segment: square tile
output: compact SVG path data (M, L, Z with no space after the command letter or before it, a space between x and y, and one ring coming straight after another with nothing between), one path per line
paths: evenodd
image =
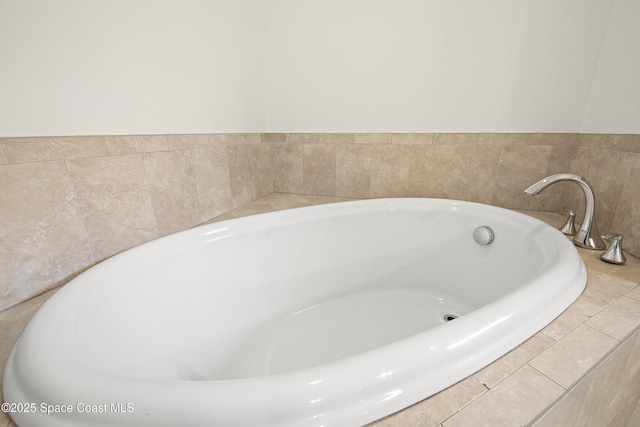
M530 365L563 387L567 388L581 378L593 365L598 363L605 355L617 345L619 341L599 331L585 325L581 325L529 362Z
M525 365L460 411L442 423L446 427L496 427L501 426L508 427L524 425L563 393L564 389L528 365Z

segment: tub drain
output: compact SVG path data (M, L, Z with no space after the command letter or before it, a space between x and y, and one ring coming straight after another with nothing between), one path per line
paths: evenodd
M459 316L457 316L453 314L447 314L443 316L443 317L446 322L448 322L457 318Z
M481 226L476 228L473 232L473 237L476 243L480 245L490 245L494 241L495 235L493 231L490 227L486 226Z

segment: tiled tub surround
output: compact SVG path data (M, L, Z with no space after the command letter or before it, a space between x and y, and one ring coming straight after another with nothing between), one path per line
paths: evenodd
M112 255L136 245L197 224L274 192L362 198L402 196L441 197L481 202L514 209L557 211L568 204L582 217L582 191L572 183L559 183L535 197L524 196L523 189L545 176L565 171L583 175L593 184L597 197L598 224L602 232L616 231L623 234L625 250L640 256L640 135L515 134L268 134L238 134L0 138L0 311L61 284L83 270Z
M273 173L270 144L261 142L260 134L43 138L0 138L1 160L6 163L0 169L0 310L67 281L73 276L110 256L129 248L165 235L188 228L273 192Z
M373 424L380 427L401 426L510 426L533 425L537 427L576 426L619 427L634 427L632 414L640 393L640 261L632 256L626 266L615 266L599 261L597 252L579 249L588 270L589 280L585 292L555 321L521 345L492 364L453 386L415 405ZM0 366L2 371L11 349L27 322L44 301L54 293L55 289L0 313ZM215 221L275 210L347 200L347 198L282 194L275 193L216 217ZM562 217L557 213L523 211L556 226L561 225ZM0 427L13 426L6 415L0 415Z

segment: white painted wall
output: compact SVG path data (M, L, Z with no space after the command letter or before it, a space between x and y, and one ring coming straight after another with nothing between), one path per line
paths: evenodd
M239 132L640 132L638 84L638 26L631 25L640 18L637 0L351 0L109 0L0 0L0 136Z
M579 129L605 32L612 1L592 0L546 0L538 1L488 0L400 0L309 0L273 0L267 12L269 43L268 57L277 65L269 68L269 101L272 131L314 131L481 132L485 131L506 132L575 132Z
M200 133L216 131L261 131L267 128L264 92L260 13L254 0L0 0L0 136L171 133Z
M581 131L585 133L640 133L640 0L616 0L611 16L599 63L588 102Z

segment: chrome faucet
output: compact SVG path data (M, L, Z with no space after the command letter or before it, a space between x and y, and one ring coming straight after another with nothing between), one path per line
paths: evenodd
M549 186L557 182L564 181L576 182L584 191L586 202L586 207L583 221L579 230L575 235L573 239L574 244L587 249L602 250L606 247L598 231L595 216L595 197L593 189L589 182L584 178L578 175L567 173L560 173L545 178L527 188L524 192L528 195L536 195Z

